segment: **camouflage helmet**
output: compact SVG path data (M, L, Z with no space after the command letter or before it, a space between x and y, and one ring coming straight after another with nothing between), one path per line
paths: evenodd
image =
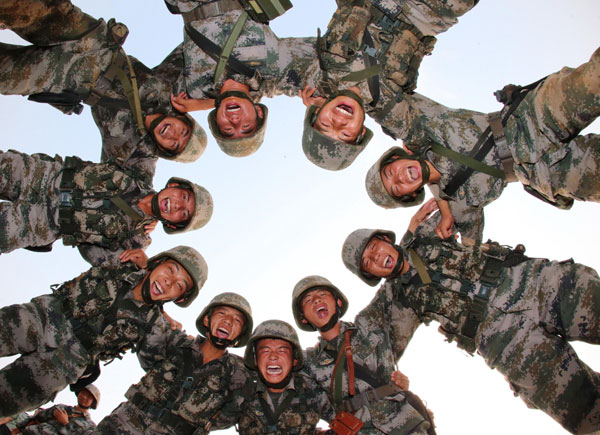
M307 158L314 164L324 169L335 171L344 169L351 165L356 158L365 148L373 136L373 132L369 129L365 127L366 131L363 137L359 137L356 144L349 144L339 140L332 139L315 129L313 126L319 107L314 104L307 108L304 123L302 142L303 150Z
M163 223L163 229L168 234L179 233L183 233L201 228L210 220L213 210L213 200L211 195L205 188L186 179L176 177L172 177L167 181L167 185L173 183L181 184L193 191L195 204L194 213L187 223L180 228L172 228Z
M207 136L204 130L195 120L192 116L187 113L183 115L191 125L191 134L187 143L184 149L176 155L168 154L164 152L161 152L161 157L170 160L176 161L182 163L190 163L195 161L202 155L206 148L207 142Z
M294 371L300 370L303 364L302 350L297 333L293 327L286 322L279 320L267 320L258 325L252 334L247 344L244 357L245 365L252 370L257 370L256 344L259 340L267 338L278 339L284 340L288 342L292 345L293 353L292 358L297 360L297 364L293 368Z
M304 318L301 305L303 295L308 291L319 288L323 288L331 292L336 299L340 299L342 302L340 317L344 315L348 307L348 301L344 294L327 279L317 275L312 275L301 279L294 287L292 298L292 310L297 325L301 330L308 331L314 331L314 329L311 325L301 322Z
M359 277L362 281L371 286L375 286L380 282L381 278L369 274L362 270L362 254L367 245L373 237L380 235L386 236L390 239L392 244L395 243L395 233L388 231L377 229L359 229L352 232L346 239L342 248L342 257L344 265L353 273Z
M93 409L96 409L100 401L101 395L99 390L95 385L91 384L90 384L81 389L77 394L78 395L81 391L86 390L91 394L94 399L93 405L89 406Z
M181 307L186 307L190 305L198 295L200 290L203 286L207 278L208 268L206 261L200 253L193 248L186 246L178 246L158 254L148 260L148 264L157 263L165 259L169 258L180 264L187 272L193 280L193 287L185 293L180 299L174 302Z
M256 152L263 143L266 129L268 114L268 108L262 104L257 104L262 110L263 114L263 118L257 117L258 124L256 132L250 136L241 138L229 138L222 135L216 122L217 109L212 110L208 116L208 121L209 127L218 145L225 154L234 157L246 157Z
M203 336L208 337L209 332L207 328L204 324L204 317L212 312L212 309L219 306L226 306L234 308L240 311L245 317L246 321L241 333L234 342L233 347L243 347L247 342L251 334L253 326L252 313L249 302L242 296L236 293L230 292L224 292L214 297L208 305L201 312L196 321L196 325L198 330Z
M402 207L410 207L422 203L425 195L423 187L418 189L414 198L396 198L389 194L384 185L381 176L381 172L382 166L387 160L393 156L398 156L402 159L411 159L415 160L415 156L410 154L401 147L392 147L386 151L368 171L365 182L367 191L370 198L378 205L388 209Z

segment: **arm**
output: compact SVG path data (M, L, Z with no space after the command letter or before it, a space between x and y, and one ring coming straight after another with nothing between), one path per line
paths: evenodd
M120 256L127 250L135 250L139 249L144 250L151 244L151 238L146 234L138 234L133 237L124 241L121 245L121 248L114 251L97 245L89 244L82 244L77 246L78 249L82 257L93 266L112 267L117 267L121 266Z

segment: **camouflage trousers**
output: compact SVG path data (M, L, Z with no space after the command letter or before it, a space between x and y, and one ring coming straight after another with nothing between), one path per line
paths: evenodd
M522 183L531 186L545 197L553 201L558 197L562 197L600 202L600 134L579 135L580 131L586 127L600 115L600 49L597 49L588 62L575 69L565 68L547 77L543 83L528 93L508 121L505 130L508 143L515 160L517 176Z
M502 373L515 391L529 407L540 409L548 414L568 430L574 433L587 433L600 429L600 375L580 360L569 342L577 340L600 345L600 279L594 270L571 261L557 262L534 260L515 267L511 275L514 279L527 274L529 270L534 270L527 289L522 286L513 292L521 297L520 301L511 307L490 301L489 313L480 326L477 341L479 353L485 358L487 364ZM536 264L535 269L527 269L527 263Z
M109 42L108 27L104 20L99 20L93 30L80 39L46 47L34 46L23 46L0 43L0 93L7 95L28 95L43 92L49 92L59 94L65 92L81 97L86 97L93 88L101 75L111 63L115 49L114 44Z
M69 0L0 0L0 23L15 32L22 38L33 44L45 46L65 41L78 39L98 24L97 20L85 14Z
M123 402L97 425L95 433L109 435L117 434L134 435L141 435L150 433L155 434L176 434L193 433L188 429L186 430L162 424L157 416L153 416L148 412L144 411L130 402ZM199 428L192 432L196 435L201 435L209 432Z
M59 157L52 158L44 154L29 155L12 150L5 152L0 151L0 199L5 200L0 202L0 253L10 252L15 249L33 246L46 246L61 237L57 221L59 199L58 192L59 180L63 164Z
M10 416L16 413L35 409L52 399L69 384L75 382L84 372L90 358L87 352L73 333L71 325L63 315L59 300L51 295L36 297L29 303L12 305L0 308L0 356L22 355L0 370L0 417Z

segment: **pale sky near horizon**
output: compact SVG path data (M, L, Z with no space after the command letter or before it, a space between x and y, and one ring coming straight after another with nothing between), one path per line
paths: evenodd
M252 304L255 324L274 317L294 323L291 311L291 292L296 282L306 275L319 274L331 279L351 300L345 319L350 321L372 298L375 290L362 283L342 266L340 251L345 237L357 227L384 228L402 234L416 209L384 210L371 203L364 188L364 174L382 152L395 143L373 122L367 121L376 136L351 167L338 173L321 170L306 160L300 145L304 107L298 98L279 97L262 101L270 108L266 141L257 154L236 160L222 153L210 135L204 113L193 114L210 136L206 152L196 163L184 165L160 160L153 185L159 189L171 175L186 177L206 187L214 197L215 209L211 222L205 228L184 235L168 236L159 228L148 251L149 256L179 244L189 244L204 254L209 266L209 278L196 301L186 310L166 305L167 312L179 319L190 334L195 334L195 319L203 307L218 293L231 290L243 294ZM599 45L600 7L596 0L483 0L448 31L440 35L433 54L422 62L417 91L450 107L462 107L487 112L501 109L491 93L509 83L528 84L565 66L575 67L586 61ZM446 342L435 324L420 327L397 366L411 379L411 388L434 411L439 434L566 434L558 424L540 411L530 410L511 391L500 373L490 370L480 356L472 357ZM562 260L569 258L598 269L597 203L576 203L571 211L559 211L525 193L520 185L512 184L486 211L485 237L510 245L524 243L530 256ZM96 162L100 156L100 137L87 107L81 116L65 116L54 109L16 97L1 96L0 109L3 136L0 148L65 156L74 154ZM151 67L157 64L182 40L181 18L170 14L162 1L73 1L91 16L118 19L131 29L124 49ZM49 292L49 286L73 278L89 267L74 250L56 242L52 253L42 254L22 250L0 256L5 288L0 294L0 306L29 301L32 297ZM317 26L324 32L336 4L333 0L295 0L293 9L270 24L278 36L316 36ZM99 409L91 413L97 422L124 400L124 392L144 374L131 354L105 367L98 383L103 395ZM577 354L596 371L600 371L599 347L576 343ZM317 339L316 333L300 333L303 347L313 346ZM66 390L57 396L56 403L74 403L74 396ZM9 30L0 32L1 42L21 43ZM585 131L599 133L598 121ZM0 367L11 360L3 357Z

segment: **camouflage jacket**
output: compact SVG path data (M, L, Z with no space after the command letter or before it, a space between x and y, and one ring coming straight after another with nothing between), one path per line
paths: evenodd
M451 340L456 338L460 347L462 343L461 332L476 297L482 302L486 313L490 306L499 312L507 313L524 311L532 309L535 303L536 277L540 270L549 261L544 259L531 259L515 252L511 248L488 242L484 245L466 246L459 243L453 238L439 239L433 231L437 223L439 214L436 214L417 229L415 233L407 232L402 241L403 248L414 250L425 265L432 283L424 284L416 268L414 256L406 255L406 259L411 267L408 272L401 277L389 280L385 285L393 287L398 302L403 306L411 309L420 320L427 323L433 319L440 323L444 334ZM491 281L485 272L486 264L498 260L496 278ZM480 340L476 336L475 345Z
M119 80L115 78L111 88L104 92L103 97L91 109L94 120L102 135L102 147L101 162L113 161L125 168L134 169L150 183L154 175L158 156L158 149L150 135L144 130L140 133L137 122L130 108L126 94ZM171 114L173 110L170 103L170 94L175 81L178 77L183 60L181 51L176 50L160 65L172 67L179 62L180 69L172 69L170 74L163 68L149 69L134 57L128 55L136 75L143 118L147 115L159 113L164 114Z
M226 403L235 399L237 390L242 388L247 378L247 372L240 357L227 353L222 357L204 364L200 346L206 339L199 336L193 339L179 331L168 330L150 336L138 353L138 358L142 367L147 372L138 383L131 386L125 396L135 404L139 398L181 419L188 426L197 427L195 434L207 433L212 429L222 429L232 425L216 421L213 417ZM176 430L178 426L173 426L170 421L163 424L167 430Z
M306 376L302 371L293 373L289 383L280 395L274 396L268 390L266 385L261 381L256 372L252 371L244 390L245 398L241 406L237 406L234 412L229 405L220 414L221 418L228 415L237 422L238 433L251 435L272 434L284 435L289 434L314 434L318 423L320 419L331 421L335 415L326 392L312 379Z
M304 369L309 375L314 378L325 391L329 391L338 351L344 340L344 331L352 330L351 341L354 365L363 366L372 379L364 380L356 375L355 384L357 394L389 383L396 364L413 332L419 324L418 319L407 310L400 310L395 306L394 293L391 287L383 286L376 294L373 300L355 317L355 323L341 322L340 335L330 342L320 338L317 346L306 350ZM366 423L362 431L366 433L409 433L425 419L410 406L402 392L381 400L372 402L358 410L355 415ZM342 397L349 398L347 369L344 369L342 388ZM410 316L405 323L401 323L402 311ZM337 412L341 411L340 404L334 404ZM416 320L409 325L408 319Z
M63 284L54 291L55 297L62 301L62 312L74 327L74 332L91 356L103 360L112 359L127 351L144 345L147 336L164 333L168 328L158 305L149 305L133 298L133 289L148 272L133 265L129 265L118 268L94 267L76 278Z
M103 163L99 164L75 160L66 159L59 185L55 192L56 197L53 205L58 212L58 218L62 223L60 227L64 244L77 246L84 258L93 265L105 264L115 266L119 265L118 255L125 249L146 248L152 240L145 233L144 226L156 219L143 212L136 204L144 197L155 192L150 184L135 173L121 168L113 163ZM133 218L110 200L114 197L121 197L139 216L139 220L134 222ZM61 196L65 192L70 192L72 206L61 206ZM67 183L65 174L69 171L68 166L73 166L74 175L72 183Z
M269 97L280 95L296 96L304 83L303 79L306 69L315 56L314 46L315 38L278 38L267 25L248 19L230 55L256 71L252 77L227 69L215 84L214 74L217 63L194 42L188 33L184 32L183 52L185 66L181 82L184 86L180 91L185 90L193 98L213 98L218 95L225 80L232 79L249 86L251 96L256 102L264 96ZM191 27L220 47L224 45L242 11L235 10L218 16L190 22ZM165 0L172 13L181 13L191 10L200 5L211 2L204 0Z
M88 413L83 413L75 409L75 407L64 405L56 405L50 408L40 410L37 414L22 422L18 426L22 433L28 435L51 435L58 434L62 435L79 434L84 435L91 434L96 426ZM56 420L53 414L56 408L64 409L67 412L69 420L68 424L64 426Z

